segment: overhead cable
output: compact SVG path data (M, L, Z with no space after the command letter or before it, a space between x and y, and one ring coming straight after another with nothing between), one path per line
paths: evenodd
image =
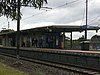
M35 16L45 13L49 11L51 11L55 9L60 8L69 4L75 3L76 2L80 0L74 0L76 1L67 2L69 3L64 3L64 4L51 9L52 10L47 10L44 12L38 13L28 17L21 20L25 20L34 16Z
M85 6L84 9L82 19L81 24L81 26L83 22L85 17Z
M93 24L94 21L100 17L100 14L98 15L88 23Z

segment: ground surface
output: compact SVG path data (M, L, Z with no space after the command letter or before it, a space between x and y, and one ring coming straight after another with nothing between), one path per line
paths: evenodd
M75 74L72 72L70 72L68 71L55 68L42 65L31 62L21 60L19 61L23 64L17 64L16 66L16 58L13 58L5 56L0 55L0 62L5 64L9 66L17 69L26 73L29 73L29 75L78 75L80 74Z
M10 67L1 63L0 64L0 75L29 75L27 73L21 72L20 71Z

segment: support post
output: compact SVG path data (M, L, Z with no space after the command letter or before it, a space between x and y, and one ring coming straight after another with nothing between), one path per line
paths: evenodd
M70 49L72 49L72 30L71 32L70 39L71 37L70 42Z
M65 48L65 32L63 32L63 48Z

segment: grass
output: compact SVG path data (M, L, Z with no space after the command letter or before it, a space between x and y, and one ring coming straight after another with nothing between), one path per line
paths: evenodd
M14 68L8 66L4 64L0 63L0 75L29 75L29 74L22 72ZM33 74L36 75L46 75L45 72L44 72L39 69L35 69L37 70L33 70Z
M21 72L13 68L7 66L1 63L0 64L0 75L29 75L23 72Z

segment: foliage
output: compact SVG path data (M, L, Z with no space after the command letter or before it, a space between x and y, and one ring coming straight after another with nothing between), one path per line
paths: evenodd
M4 29L6 30L2 30L1 33L4 32L13 32L15 30L11 29Z
M85 41L85 38L83 34L82 37L81 36L78 40L79 42L84 41Z
M17 10L18 4L18 0L0 0L0 16L4 16L3 15L7 17L8 18L9 17L13 19L11 20L17 19ZM20 7L23 6L32 6L36 8L39 8L40 9L43 5L44 2L47 3L47 0L20 0ZM21 18L21 14L20 12L20 16Z

